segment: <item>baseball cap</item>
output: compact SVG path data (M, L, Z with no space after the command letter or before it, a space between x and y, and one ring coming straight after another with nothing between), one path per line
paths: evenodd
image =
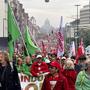
M37 55L36 58L42 58L42 55Z

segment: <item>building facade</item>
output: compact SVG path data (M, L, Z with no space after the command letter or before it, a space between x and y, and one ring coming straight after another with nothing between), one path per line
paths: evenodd
M0 37L7 37L7 7L6 0L0 0Z
M80 11L80 26L82 27L86 27L84 26L89 27L90 27L90 2L89 5L87 5L83 6L83 7Z

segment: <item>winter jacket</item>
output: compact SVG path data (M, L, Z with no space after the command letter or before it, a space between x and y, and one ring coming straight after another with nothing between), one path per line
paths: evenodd
M63 74L67 79L69 86L69 90L75 90L75 83L77 74L75 70L66 70L66 68L63 72Z
M15 65L14 64L12 68L10 64L6 64L8 65L3 67L1 65L0 68L0 83L1 85L0 90L21 90L20 82L19 79L17 70Z
M67 80L64 76L60 74L58 80L56 77L56 81L57 81L55 86L54 86L53 90L70 90L68 88L68 84ZM50 82L52 79L51 80L51 75L49 74L45 77L41 90L52 90L51 87Z
M30 75L30 70L31 64L23 64L23 73L27 75Z
M77 77L75 85L76 90L90 90L90 76L88 76L84 70L82 71L80 71Z
M38 76L38 73L42 73L49 72L48 67L48 66L45 62L41 62L41 63L40 65L37 61L33 63L31 67L31 74L34 76Z

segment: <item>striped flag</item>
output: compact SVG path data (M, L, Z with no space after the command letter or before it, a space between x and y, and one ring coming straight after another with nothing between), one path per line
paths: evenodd
M57 57L63 56L64 52L64 37L63 32L64 34L62 26L62 21L63 17L61 15L61 19L59 31L57 35L57 40L58 38L57 42L58 40L57 47Z

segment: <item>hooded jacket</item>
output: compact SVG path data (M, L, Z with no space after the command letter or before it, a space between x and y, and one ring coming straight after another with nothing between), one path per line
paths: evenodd
M68 87L67 79L62 75L59 75L59 79L58 77L55 87L54 86L53 90L69 90ZM49 74L45 77L41 90L52 90L51 87L50 83L51 79L51 75Z

